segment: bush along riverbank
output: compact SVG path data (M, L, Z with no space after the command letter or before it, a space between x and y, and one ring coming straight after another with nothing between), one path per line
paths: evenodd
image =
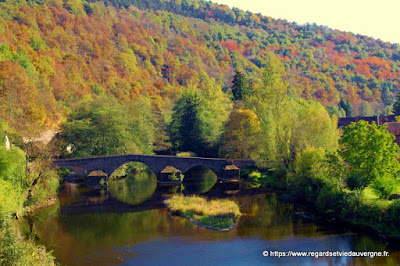
M325 217L329 220L339 220L356 225L361 228L367 227L387 237L400 238L400 232L400 179L399 146L394 142L395 137L389 133L385 125L378 126L374 123L370 124L364 121L356 123L352 123L344 128L336 147L328 149L315 145L304 145L300 147L291 146L275 156L268 161L269 172L260 173L256 171L247 173L247 178L252 181L279 193L282 197L292 202L304 203L313 209L315 214ZM263 162L258 162L260 166Z
M47 206L56 202L57 191L59 186L59 177L57 173L51 166L51 156L39 156L34 159L28 158L27 154L19 148L15 146L7 147L0 145L0 265L55 265L54 256L42 246L36 244L34 240L25 238L18 225L18 218L35 209L40 207ZM0 143L4 143L4 137L0 120Z
M296 203L300 203L307 206L313 216L320 217L330 222L339 223L346 223L357 229L374 233L385 239L400 240L400 200L385 200L379 199L375 196L369 195L371 189L367 188L361 191L339 190L332 190L326 187L313 191L309 190L304 194L299 194L297 189L289 188L285 190L273 187L269 187L271 191L282 193L287 193L280 197L281 200Z
M209 229L221 231L227 231L235 228L237 220L241 215L239 207L235 202L227 199L209 200L205 198L197 196L190 196L176 195L167 201L167 205L170 212L183 217L195 224L202 227Z
M362 230L372 232L386 239L400 240L400 199L395 199L381 198L377 192L370 186L361 189L351 190L346 187L333 178L329 178L323 175L318 175L313 171L320 168L317 158L313 170L310 168L301 174L302 170L298 169L293 173L283 178L276 173L270 172L260 173L257 171L249 175L248 180L258 187L262 187L268 191L278 193L280 200L293 203L299 203L308 207L311 216L319 217L327 221L337 223L345 223ZM261 179L252 179L251 176L261 176ZM400 188L397 188L396 194L400 192Z

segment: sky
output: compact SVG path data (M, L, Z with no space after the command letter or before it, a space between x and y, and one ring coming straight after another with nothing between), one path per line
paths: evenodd
M334 0L254 0L211 0L220 4L225 4L231 7L235 7L275 18L285 19L291 22L295 21L299 24L310 23L314 23L327 26L331 28L365 35L393 43L400 43L400 0Z

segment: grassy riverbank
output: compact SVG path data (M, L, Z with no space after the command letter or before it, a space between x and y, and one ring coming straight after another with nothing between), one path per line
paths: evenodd
M167 204L170 211L188 219L192 222L198 225L209 229L218 230L228 230L234 228L236 220L241 214L239 207L234 201L224 199L212 200L208 200L202 197L196 196L191 196L175 195L169 200Z
M54 203L59 185L59 178L57 173L46 160L42 158L38 158L32 161L28 161L24 152L13 145L10 149L0 146L0 265L55 265L54 258L43 246L36 245L33 240L25 238L19 229L16 219L37 208L45 206Z
M351 190L344 188L336 188L331 185L329 179L321 178L316 178L311 176L303 177L301 181L295 184L289 183L270 172L266 173L260 173L256 171L248 175L248 180L258 186L263 187L269 191L279 193L281 199L289 202L305 204L313 214L331 221L342 221L364 229L375 232L387 238L392 238L396 239L400 238L400 207L400 199L392 200L379 198L377 194L371 187L367 187L362 190ZM263 176L259 179L252 179L251 176ZM397 194L400 190L398 187Z

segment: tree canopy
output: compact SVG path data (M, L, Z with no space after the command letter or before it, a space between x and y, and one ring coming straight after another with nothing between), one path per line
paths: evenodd
M393 182L398 179L398 175L400 170L400 165L398 161L398 153L399 147L393 142L395 137L389 133L385 125L378 126L374 123L370 124L364 121L360 121L357 123L352 123L348 126L344 128L344 132L340 141L341 147L339 152L348 166L348 174L347 183L350 188L355 189L362 189L370 185L380 194L384 197L390 196ZM385 181L388 186L384 186Z
M62 123L62 137L66 146L72 145L73 152L70 156L77 157L81 157L105 155L133 153L152 153L154 137L152 111L149 104L145 99L138 101L129 108L125 108L117 102L106 98L102 98L95 101L90 99L80 104L75 111L71 113L66 122Z
M233 99L236 100L243 100L251 95L251 88L245 75L241 72L237 70L233 78L232 87Z
M176 103L169 128L172 142L176 150L183 151L192 151L199 155L207 155L217 156L219 145L226 121L228 120L232 105L227 94L223 92L220 86L212 79L208 79L201 83L199 88L194 87L185 91Z
M248 109L237 109L232 112L226 126L226 130L223 136L222 141L220 153L223 156L229 158L238 158L242 159L247 158L258 158L260 145L260 138L261 126L260 121L257 116L252 110Z

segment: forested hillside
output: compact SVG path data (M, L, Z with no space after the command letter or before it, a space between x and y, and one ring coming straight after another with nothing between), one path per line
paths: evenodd
M0 2L0 117L7 121L10 127L23 135L47 128L59 128L60 123L83 102L103 97L123 107L134 103L151 111L152 120L159 130L165 131L165 124L170 121L174 104L186 88L197 88L201 90L211 86L221 89L230 97L233 77L236 70L243 74L251 87L258 88L262 82L261 68L265 68L271 53L277 54L285 67L284 78L291 94L296 94L305 99L314 99L327 107L330 112L342 116L346 114L338 105L347 110L350 104L355 114L370 115L376 113L389 113L396 93L400 86L400 46L370 38L314 25L303 26L203 1L192 0L180 1L109 0L105 3L98 1L65 0L9 1ZM137 115L135 125L139 128L143 125Z

